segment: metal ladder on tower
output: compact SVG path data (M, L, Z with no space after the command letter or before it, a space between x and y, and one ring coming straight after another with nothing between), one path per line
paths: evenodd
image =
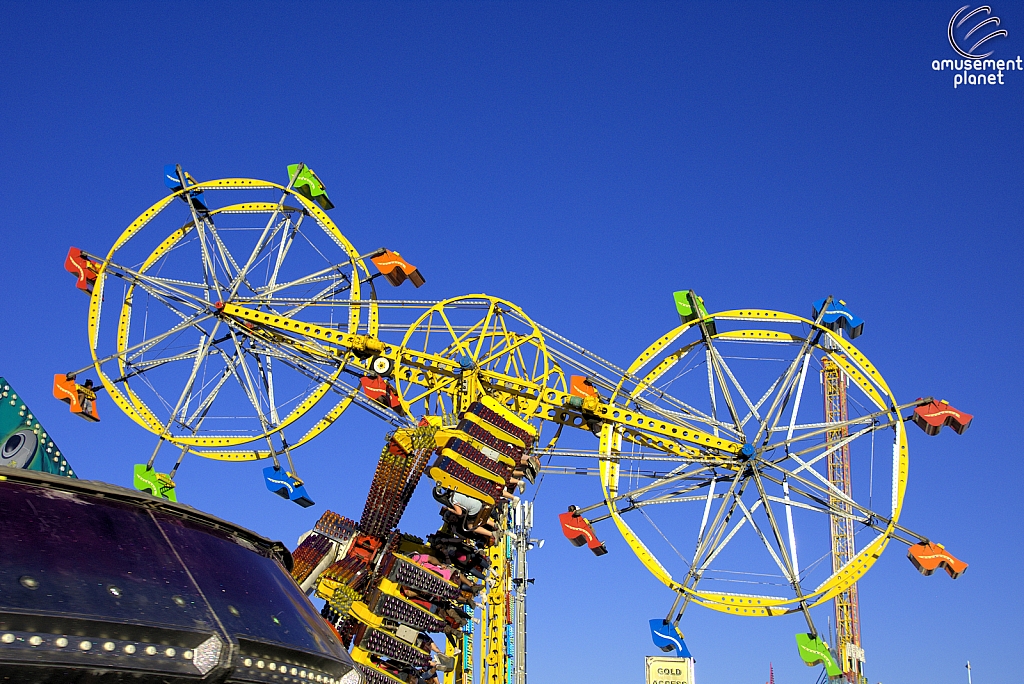
M863 673L864 661L859 614L858 587L856 583L834 597L836 656L844 674L831 680L835 682L846 680L852 684L866 684L867 680ZM848 419L846 376L837 363L826 357L822 362L822 376L826 423L844 424ZM856 555L853 518L833 515L830 524L833 572L837 571ZM848 497L852 498L852 488L849 445L844 444L828 454L828 481ZM831 444L843 442L848 436L849 428L845 425L826 432L826 441ZM831 496L830 506L852 516L852 507L837 496Z

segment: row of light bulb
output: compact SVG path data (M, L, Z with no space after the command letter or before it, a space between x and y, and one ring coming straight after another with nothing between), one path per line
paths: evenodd
M265 660L245 657L242 662L245 667L278 672L283 675L291 675L307 681L322 684L360 684L364 681L356 667L339 679L327 674ZM153 656L160 654L168 658L174 658L179 652L173 647L158 647L152 644L141 647L128 642L121 648L124 654L133 655L140 651L146 655ZM112 653L118 648L114 641L94 642L88 639L82 639L75 645L83 652L89 652L98 646L103 652ZM34 648L45 644L45 639L36 633L23 640ZM0 635L0 644L14 644L19 638L13 633L7 632ZM67 637L61 636L53 640L53 645L62 649L73 645ZM183 659L191 661L195 654L191 648L180 652Z
M339 679L325 673L320 673L289 665L284 663L280 664L272 661L268 661L246 657L241 663L246 667L261 670L265 669L287 675L289 674L311 682L315 682L323 684L360 684L363 680L356 668L340 678Z
M77 644L78 649L89 652L96 644L85 638ZM58 637L53 642L57 648L67 648L71 643L67 637ZM39 646L44 643L44 639L38 635L32 635L25 641L32 646ZM0 643L11 644L17 640L14 633L4 633L0 638ZM99 646L103 651L112 652L116 649L116 644L111 641L106 641ZM154 656L161 652L155 645L148 645L142 651L147 655ZM177 651L172 647L168 647L162 650L164 656L171 658L177 656ZM126 644L123 648L123 652L129 655L136 653L137 647L133 644ZM184 659L191 660L194 654L192 650L185 650L182 654Z

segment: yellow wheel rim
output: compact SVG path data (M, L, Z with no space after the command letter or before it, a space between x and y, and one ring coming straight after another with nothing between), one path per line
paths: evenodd
M524 417L534 419L540 403L538 388L564 387L564 379L559 368L550 360L541 331L520 308L508 301L485 295L468 295L443 301L430 307L409 327L402 342L394 373L403 408L408 414L456 415L483 394L489 395ZM443 358L466 365L461 373L432 364L428 356Z
M634 480L637 443L648 452L663 451L652 441L613 425L602 426L600 474L604 503L619 532L640 561L661 582L696 603L725 613L755 616L781 615L824 603L851 586L872 566L885 548L900 516L908 471L907 438L894 395L871 362L843 336L801 317L769 310L736 310L715 314L703 320L726 330L709 331L710 351L696 320L679 326L651 344L630 367L609 402L625 406L641 406L650 416L672 412L676 420L739 441L750 438L751 428L759 423L750 408L767 413L773 405L773 393L745 393L739 367L758 358L778 362L776 368L801 368L785 387L785 376L764 372L765 382L777 376L774 392L781 393L790 413L782 412L755 458L717 454L717 462L704 453L694 452L683 470L663 476L674 492ZM891 506L882 514L873 513L865 500L862 481L849 502L842 491L829 489L828 464L842 453L842 439L821 420L809 421L806 417L822 410L819 382L806 380L812 361L840 370L862 417L852 415L845 449L855 451L854 477L868 478L864 460L868 442L881 430L891 435L892 457L885 439L876 459L873 441L871 455L874 478L891 461ZM803 572L797 561L801 537L786 520L796 509L805 524L815 516L826 522L856 518L873 536L840 567ZM727 548L743 532L775 549L769 549L786 590L740 593L709 588L717 580L770 584L758 577L767 560L754 571L718 570L737 573L729 577L715 576L717 564L734 551L732 561L741 561L739 550ZM686 546L687 556L647 512L662 504L684 505L684 500L696 504L696 520L701 521L701 503L706 507L696 545ZM684 382L683 376L707 372L707 380L686 380L691 388L706 381L708 391L704 401L718 410L712 415L682 393L670 398ZM740 422L740 427L727 425L734 411L727 409L714 369L721 371ZM809 341L806 365L785 356ZM669 546L686 561L671 571L665 554ZM723 349L747 349L752 356L729 356ZM727 523L712 529L719 506ZM774 490L785 479L786 496ZM696 474L691 481L680 475L688 470ZM802 543L823 538L809 533ZM718 485L699 486L701 477ZM698 554L703 535L706 550ZM791 405L800 406L795 418ZM735 479L736 489L726 489Z
M199 217L199 229L194 216L161 238L152 232L170 220L172 206L191 216L182 190L162 199L133 221L116 241L100 267L90 303L88 326L90 348L98 375L114 403L140 426L198 455L231 460L247 460L269 456L269 450L231 449L276 435L281 440L285 428L299 424L338 384L344 365L356 361L351 355L294 339L241 329L223 320L219 332L241 338L247 349L262 351L263 365L276 364L279 376L289 367L309 376L307 384L285 400L268 401L274 390L261 387L255 371L226 373L229 381L247 384L253 412L262 409L259 427L233 433L219 424L208 430L210 410L216 410L217 397L189 397L176 420L169 417L170 402L153 401L158 389L151 386L149 369L176 362L184 375L201 348L146 363L145 351L140 354L140 340L156 339L162 331L140 328L141 296L149 308L161 297L186 302L196 319L192 328L208 327L217 318L214 290L203 293L173 277L174 260L189 242L209 243L203 258L204 273L211 271L224 280L221 297L266 310L287 307L291 316L315 318L330 306L331 326L347 332L377 333L377 307L373 301L361 303L361 282L370 274L359 254L331 220L316 204L278 184L250 179L225 179L200 183L187 189L213 200L214 191L230 191L232 201ZM245 225L266 219L265 232L252 232L268 242L258 252L258 240L247 264L244 253L233 257L227 231L241 232L243 228L214 228L223 221ZM297 272L288 257L298 260L311 249L301 242L305 240L337 269L304 282L302 278L287 280L285 274ZM100 327L105 299L122 299L112 353ZM311 426L306 418L307 434L317 434L351 402L342 394ZM312 288L334 283L344 283L342 295L318 298L309 294ZM111 277L126 281L123 298L108 294ZM201 427L190 434L183 424L190 414ZM228 288L236 278L243 284L230 298ZM275 195L280 200L249 199L254 195ZM257 297L255 279L262 278L263 294ZM198 418L197 405L207 412Z

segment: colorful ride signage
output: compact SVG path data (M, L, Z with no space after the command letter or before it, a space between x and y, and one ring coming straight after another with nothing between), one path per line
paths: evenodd
M646 661L646 684L694 684L694 658L686 658L655 656L647 656Z
M76 476L60 450L21 397L4 378L0 376L0 467L4 466L37 471L73 478Z

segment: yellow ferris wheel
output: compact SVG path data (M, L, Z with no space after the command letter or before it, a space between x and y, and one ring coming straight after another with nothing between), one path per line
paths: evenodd
M149 467L163 443L180 449L178 464L186 453L224 460L248 460L289 455L290 449L315 435L351 401L353 387L342 376L349 366L365 367L365 357L308 341L301 345L282 345L277 336L219 315L225 301L334 329L376 335L377 311L371 295L365 303L361 298L374 287L365 261L322 209L327 195L308 191L319 182L305 166L295 165L289 185L242 178L197 183L175 166L165 168L165 182L172 192L140 215L120 236L104 257L72 248L65 266L79 277L79 288L89 292L88 341L99 385L131 420L159 437ZM73 400L75 372L56 379ZM99 419L94 407L70 404L87 418ZM289 444L285 428L303 436ZM318 408L316 420L307 414Z
M908 544L910 561L926 575L941 567L955 578L967 567L937 544L899 524L909 467L906 422L913 422L933 436L945 425L962 434L973 417L930 398L900 403L873 363L849 341L863 330L863 322L832 297L815 302L811 319L780 311L747 309L708 314L701 299L688 291L675 293L682 324L655 340L618 376L589 377L576 403L598 428L597 452L561 450L554 455L564 459L597 457L602 500L561 514L565 536L603 555L605 549L592 525L609 519L645 567L676 596L665 618L652 621L652 634L668 646L682 637L675 628L690 603L735 615L766 617L802 612L811 631L797 636L801 654L808 664L824 663L831 677L850 670L836 662L815 629L808 610L846 592L873 566L892 538ZM860 474L855 487L850 478L851 468Z
M783 312L760 310L735 310L685 323L647 347L616 387L611 399L701 429L724 441L723 447L679 453L677 465L651 483L638 476L651 447L624 448L623 432L607 431L601 436L602 484L609 516L654 575L679 594L681 604L691 601L728 613L767 616L802 610L826 601L856 581L873 564L897 529L907 479L908 447L902 412L919 406L917 402L901 406L877 370L842 334L815 321ZM624 516L639 511L637 525L660 531L657 512L676 506L687 506L690 538L680 571L673 573L650 552ZM827 560L831 519L851 520L875 535L846 566L834 570ZM818 376L830 362L841 367L849 386L849 404L858 410L842 424L826 420ZM829 457L842 451L852 453L874 480L855 491L847 492L828 477ZM750 592L748 586L775 587L776 596ZM746 582L749 591L723 590L727 582ZM872 510L876 481L882 512ZM759 546L761 559L754 561L752 551ZM743 567L728 568L741 558ZM816 569L823 570L809 587ZM742 545L742 534L754 544Z

